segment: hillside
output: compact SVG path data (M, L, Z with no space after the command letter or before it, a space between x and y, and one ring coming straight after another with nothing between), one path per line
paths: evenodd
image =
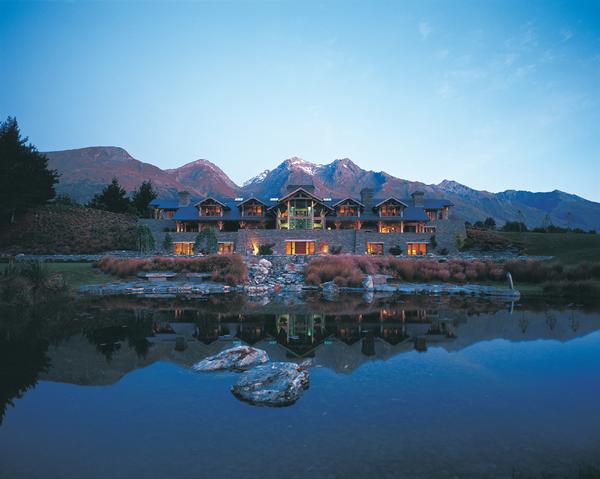
M132 216L79 207L47 206L31 210L18 220L16 224L0 229L0 252L11 254L27 253L38 254L69 254L102 252L111 250L130 249L136 249L136 219Z
M217 166L206 160L199 160L175 169L163 170L151 164L142 162L132 157L126 150L116 147L89 147L79 149L45 152L49 160L49 167L58 170L61 175L57 189L58 193L68 194L79 202L87 202L116 176L123 187L128 191L134 191L144 180L151 180L160 197L174 198L178 191L187 189L192 195L201 196L209 194L232 195L239 189Z

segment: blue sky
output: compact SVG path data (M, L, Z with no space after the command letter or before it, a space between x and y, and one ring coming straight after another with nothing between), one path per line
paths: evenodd
M399 177L435 184L446 177L489 192L518 188L544 192L557 188L600 202L600 2L479 1L469 2L335 2L254 2L0 3L0 116L16 115L25 134L43 151L113 144L125 148L135 157L168 169L203 157L216 163L238 183L294 155L320 164L347 156L365 169L383 170Z

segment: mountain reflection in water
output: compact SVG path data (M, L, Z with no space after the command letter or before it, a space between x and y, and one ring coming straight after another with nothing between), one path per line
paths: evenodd
M141 302L115 298L64 304L65 308L0 322L0 462L11 466L0 477L47 477L42 472L13 458L35 445L24 437L54 437L51 430L18 414L21 408L69 421L55 409L66 396L69 412L95 410L111 423L110 410L126 424L155 424L162 431L174 420L183 439L180 444L171 431L169 440L182 451L197 440L213 452L202 453L203 461L185 466L190 473L175 472L171 477L281 477L304 477L299 471L289 472L290 453L282 452L266 465L241 452L245 460L216 459L218 442L231 440L237 424L246 424L246 432L267 449L276 445L284 424L295 424L287 441L320 430L324 440L304 444L319 468L312 476L398 477L398 461L412 470L408 477L432 477L443 466L446 477L539 477L511 473L513 467L540 475L545 463L563 467L560 477L576 474L581 466L600 467L600 435L592 432L599 419L590 416L592 395L600 390L597 379L583 377L586 370L571 369L576 356L562 357L561 347L600 330L600 315L596 309L534 302L514 304L465 298L410 298L399 301L348 296L331 303L309 295L297 298L283 298L266 304L241 298L212 299L206 302ZM188 367L204 358L241 343L266 350L273 361L312 361L311 387L289 411L268 413L225 399L235 373L196 375ZM119 459L123 474L111 468L111 477L128 477L146 462L154 467L138 477L165 477L166 471L152 459L131 459L132 450ZM555 424L558 397L550 389L580 388L581 404L566 406L571 397L560 400L568 410L561 413L568 426ZM333 439L349 422L328 423L339 415L349 420L360 437L343 452L335 447ZM419 473L427 443L444 444L448 433L456 443L428 465L430 472ZM475 447L486 447L475 426L466 426L471 420L492 424L499 443L475 454ZM573 448L566 458L529 435L547 425L555 432L540 432L554 447ZM107 432L93 439L75 423L66 442L101 441ZM152 441L143 437L134 451L150 450L165 438L157 432ZM579 364L588 368L600 362L587 346ZM539 398L518 381L539 376ZM77 466L80 477L104 477L101 470L89 470L83 462ZM56 458L46 459L50 472L69 468ZM199 404L205 404L220 417L197 415ZM506 344L527 348L514 358L507 351ZM404 437L404 452L393 446L394 433ZM509 426L516 432L514 448L507 446ZM65 387L100 386L77 393ZM472 462L479 456L487 457L486 467ZM352 450L360 446L361 470ZM134 416L119 417L119 408L124 408ZM488 474L490 463L503 472ZM531 407L535 408L519 421L515 418ZM589 428L581 437L573 435L581 428ZM398 432L381 428L389 422ZM236 447L243 447L244 440L235 438ZM187 421L198 422L195 428L186 426ZM14 435L20 426L26 435ZM58 443L55 454L64 452ZM183 459L175 449L169 453ZM137 407L147 402L154 407Z
M240 343L266 350L272 360L287 361L312 358L313 364L343 373L351 372L367 361L388 359L411 350L422 352L433 346L454 352L479 342L500 338L515 341L550 339L564 341L581 336L600 328L600 321L596 313L574 309L545 309L538 304L522 305L516 309L513 304L449 298L428 299L416 298L401 302L366 303L350 296L347 301L336 303L308 302L262 305L221 302L206 304L139 304L126 301L88 305L85 310L77 312L73 321L66 327L61 323L50 333L51 343L44 337L53 325L29 324L29 328L3 345L4 364L12 364L2 381L19 382L19 370L23 372L22 389L33 383L32 376L38 375L39 379L85 385L101 385L114 383L127 373L158 361L170 361L186 366ZM185 349L179 352L175 347L176 337L185 338ZM4 384L3 391L17 391L19 387ZM10 356L16 352L24 358L16 362Z

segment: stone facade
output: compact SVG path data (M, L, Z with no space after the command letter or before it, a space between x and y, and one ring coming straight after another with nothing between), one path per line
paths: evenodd
M336 246L341 248L341 253L363 254L367 253L368 243L382 243L383 254L389 254L389 249L394 246L399 246L405 255L407 251L408 242L423 243L430 242L432 233L382 233L365 230L306 230L244 229L234 232L216 231L218 242L233 242L235 252L247 255L256 254L260 245L273 244L273 255L286 255L286 240L315 241L315 254L324 253L329 249ZM450 253L456 252L456 239L457 235L464 238L466 234L464 224L452 218L447 220L431 221L427 225L436 227L435 233L438 251L444 248ZM160 227L152 223L159 220L144 220L155 236L157 248L161 247L165 235L164 228L175 228L174 221L160 220ZM191 232L170 232L174 242L194 242L197 233ZM433 253L432 249L429 245L426 252Z

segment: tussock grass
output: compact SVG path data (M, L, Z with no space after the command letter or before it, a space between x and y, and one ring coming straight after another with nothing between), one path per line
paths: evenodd
M122 259L109 256L104 257L95 265L102 271L123 278L133 276L140 272L165 271L199 273L210 273L213 281L222 282L232 285L240 284L247 280L247 268L241 256L237 254L225 254L196 258L171 258L163 257Z

